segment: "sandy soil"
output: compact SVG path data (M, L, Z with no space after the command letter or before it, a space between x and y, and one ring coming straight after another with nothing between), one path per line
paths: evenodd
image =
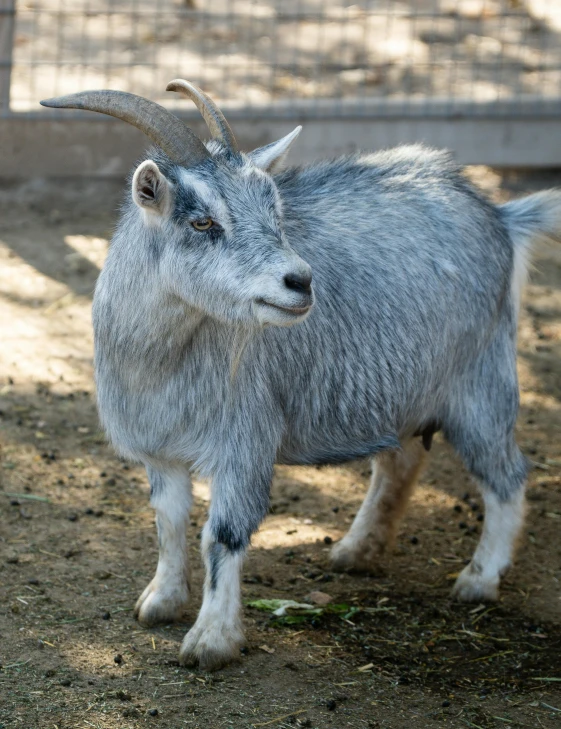
M151 630L141 629L131 614L135 599L151 578L157 559L156 538L144 471L117 460L98 429L92 383L91 292L106 251L113 218L61 207L24 214L16 207L4 209L0 218L0 413L1 417L0 554L0 727L132 729L151 725L170 728L343 727L555 727L561 716L561 378L561 248L540 248L525 299L520 330L521 411L518 442L536 465L530 476L528 519L516 565L505 581L498 605L456 605L448 597L453 578L472 553L481 528L481 502L460 463L438 437L393 551L373 577L332 574L328 563L329 542L345 533L365 491L369 469L364 462L334 469L277 468L270 515L255 539L244 570L243 601L265 598L301 599L319 589L350 610L293 625L274 623L266 613L245 607L248 647L237 664L211 676L177 666L179 642L197 613L202 581L197 544L209 498L204 484L197 482L190 548L194 571L194 599L182 623ZM469 171L495 199L561 182L561 175L504 176L483 167Z

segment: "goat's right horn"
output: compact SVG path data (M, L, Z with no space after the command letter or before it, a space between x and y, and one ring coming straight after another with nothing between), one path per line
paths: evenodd
M168 110L154 102L133 94L111 90L101 90L97 91L86 91L40 101L41 105L54 108L69 108L93 111L109 115L127 122L140 130L165 152L172 161L183 166L191 167L209 158L210 154L200 139L178 118Z
M228 149L235 152L239 149L234 135L224 115L210 97L198 87L183 79L176 79L167 84L166 91L174 91L192 100L203 117L210 131L213 138L218 139L223 142Z

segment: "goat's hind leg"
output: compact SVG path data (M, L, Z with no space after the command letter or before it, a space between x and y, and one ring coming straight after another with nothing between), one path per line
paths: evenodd
M147 626L173 621L181 617L189 598L189 568L187 550L187 529L192 498L189 474L186 468L175 466L167 469L157 470L151 467L147 468L151 489L151 505L155 508L159 547L159 559L155 576L140 596L135 607L135 614L141 624Z
M485 518L482 535L471 561L460 574L453 589L453 593L459 600L468 601L494 600L498 598L500 581L510 567L517 538L524 521L524 491L527 469L526 462L515 443L511 433L507 441L492 442L491 446L480 443L476 448L468 447L469 454L468 467L477 479L485 504Z
M367 572L376 568L380 557L392 543L395 537L399 521L405 510L423 462L423 448L418 438L406 443L401 450L381 454L373 460L373 469L370 487L348 533L333 547L331 555L333 568L338 571L357 571Z
M457 598L466 601L497 600L500 581L511 565L516 540L523 524L524 514L524 489L527 473L527 462L514 441L514 429L518 406L518 388L516 374L514 345L506 338L494 342L485 355L488 359L477 369L471 382L464 380L462 390L454 400L456 419L445 424L444 434L462 457L468 469L478 482L485 503L485 518L482 535L469 565L462 571L455 584L453 592Z
M482 535L472 559L459 576L453 588L453 593L459 600L468 601L498 600L500 580L510 568L516 540L523 523L524 513L524 491L521 483L509 499L501 499L483 483L482 489L485 506L485 521Z

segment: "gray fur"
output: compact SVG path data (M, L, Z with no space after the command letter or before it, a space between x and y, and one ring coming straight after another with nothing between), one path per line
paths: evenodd
M519 404L516 365L517 292L513 286L516 260L537 236L561 231L561 193L552 191L500 207L492 205L466 180L448 154L415 145L369 155L356 155L270 175L255 168L250 157L226 152L212 142L213 158L186 173L155 149L149 154L170 184L170 210L155 221L127 199L94 297L95 363L100 414L108 435L120 454L146 464L153 473L179 462L212 481L212 502L209 522L214 589L221 552L213 543L232 551L244 549L267 512L273 464L339 463L394 447L437 422L475 477L505 503L523 488L527 466L512 436ZM261 309L254 301L262 298L287 307L308 306L312 298L282 286L285 274L307 272L312 269L315 303L306 317ZM191 219L216 218L224 230L200 233L191 228ZM155 490L163 481L153 477Z

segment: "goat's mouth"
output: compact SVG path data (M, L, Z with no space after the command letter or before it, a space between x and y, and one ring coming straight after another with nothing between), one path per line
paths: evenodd
M295 316L302 316L308 313L312 306L313 302L305 306L292 306L292 307L280 305L264 299L257 299L256 302L258 305L267 307L272 308L287 314Z

